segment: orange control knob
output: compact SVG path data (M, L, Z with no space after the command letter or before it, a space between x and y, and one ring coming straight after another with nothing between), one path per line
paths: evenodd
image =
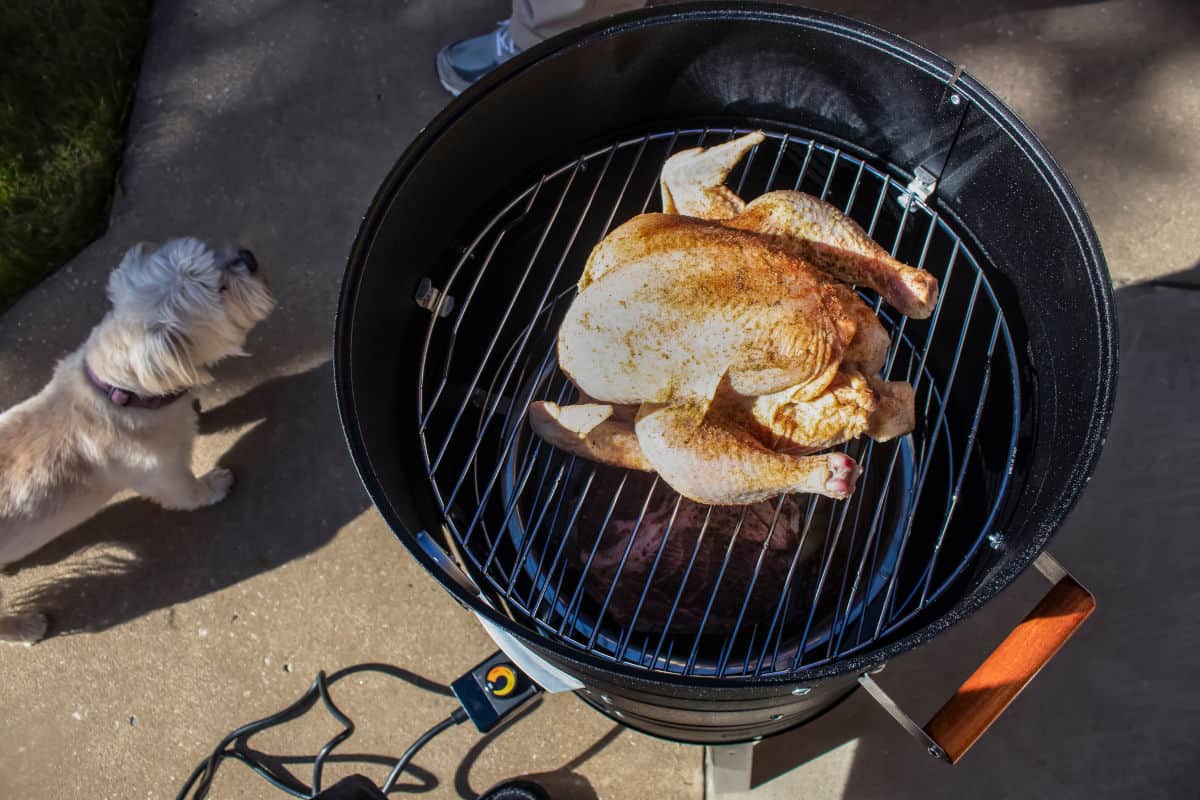
M517 676L515 671L510 665L502 664L492 667L486 674L486 685L489 692L498 697L504 697L512 694L517 685Z

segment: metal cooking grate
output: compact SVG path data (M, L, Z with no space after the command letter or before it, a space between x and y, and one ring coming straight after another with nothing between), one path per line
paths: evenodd
M859 290L892 335L885 376L915 384L918 422L913 435L883 445L864 439L842 446L865 468L858 492L843 502L812 496L777 499L771 506L736 510L693 507L658 480L569 457L529 433L524 410L532 399L572 402L575 391L554 363L555 334L587 255L609 229L639 212L658 209L657 180L664 159L676 150L728 140L745 130L709 128L654 133L613 143L549 173L517 195L459 252L433 310L447 311L444 295L456 298L452 313L432 314L418 367L418 433L432 491L451 547L493 604L532 632L607 660L650 671L710 677L785 676L873 646L940 599L965 572L992 530L1016 454L1020 404L1016 356L1000 304L971 249L936 210L906 193L896 171L812 139L771 132L729 179L747 200L771 189L798 188L837 204L898 258L936 273L943 287L937 308L928 320L905 319L869 291Z

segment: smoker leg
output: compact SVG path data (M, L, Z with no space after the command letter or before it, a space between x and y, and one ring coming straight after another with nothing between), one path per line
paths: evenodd
M705 798L719 798L733 792L748 791L751 787L751 779L754 743L744 743L731 745L705 746Z

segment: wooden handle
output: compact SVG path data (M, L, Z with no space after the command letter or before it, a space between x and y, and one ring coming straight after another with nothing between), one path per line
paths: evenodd
M956 763L986 731L1012 701L1051 659L1095 609L1095 600L1092 594L1068 575L1060 579L1023 621L1014 629L925 726L924 731L942 748L949 763Z

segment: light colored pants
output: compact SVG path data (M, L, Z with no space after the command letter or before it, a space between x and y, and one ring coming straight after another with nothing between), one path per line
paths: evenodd
M582 24L624 11L643 7L647 0L513 0L510 31L514 44L522 50L535 45L547 38Z

